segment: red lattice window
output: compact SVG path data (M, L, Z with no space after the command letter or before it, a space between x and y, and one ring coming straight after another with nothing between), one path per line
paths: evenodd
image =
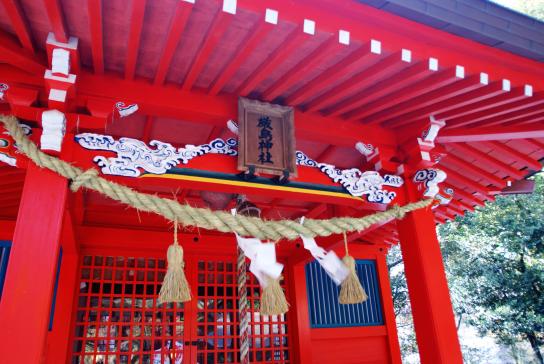
M196 297L188 304L173 304L157 306L156 300L166 269L166 260L147 257L138 258L86 256L81 261L79 285L73 332L72 363L99 364L121 363L142 364L174 364L189 363L194 364L239 363L239 346L236 267L235 260L218 258L197 261L187 256L186 274ZM290 363L288 328L286 315L267 317L258 313L260 289L254 276L248 273L248 294L251 335L250 354L251 363Z
M150 258L96 257L85 256L80 271L80 287L75 322L72 362L90 364L131 363L169 363L181 363L183 359L184 327L184 311L182 305L168 304L157 308L156 299L166 269L164 260Z
M237 289L236 268L235 262L228 262L221 260L207 261L198 261L197 272L198 276L197 319L196 341L198 342L197 349L197 363L235 363L239 361L238 346L239 333L238 328ZM287 316L261 316L259 312L259 303L260 289L255 277L248 272L248 285L247 294L250 310L250 363L289 363L289 351L287 325Z

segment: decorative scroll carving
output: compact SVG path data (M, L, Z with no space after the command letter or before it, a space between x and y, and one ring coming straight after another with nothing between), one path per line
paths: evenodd
M417 171L413 178L414 182L419 184L419 189L425 189L423 196L431 198L434 198L440 191L438 184L444 182L448 175L444 171L437 169L422 169Z
M9 87L8 85L4 83L0 83L0 100L3 100L5 92L9 89Z
M11 166L16 167L17 165L17 158L16 154L20 152L17 151L17 146L8 132L4 131L3 133L0 133L0 161ZM19 124L22 129L27 136L32 135L32 129L28 125L24 124ZM1 127L0 131L3 130Z
M312 167L318 168L336 183L340 183L351 195L359 197L365 195L370 202L382 203L389 204L396 196L396 192L384 190L383 186L401 187L404 182L401 176L387 175L383 177L376 171L369 171L363 172L356 168L341 170L330 164L316 162L300 151L297 151L296 156L297 164Z
M207 144L199 145L187 145L183 148L174 148L171 144L153 140L149 144L153 149L140 140L129 138L121 138L117 140L110 136L88 133L76 135L75 140L83 147L87 149L109 151L115 152L118 156L114 157L95 156L94 160L101 168L102 173L106 174L133 177L141 176L141 170L154 174L164 174L179 163L187 164L193 158L211 153L237 156L237 150L233 149L237 144L234 139L225 140L218 138Z
M121 117L125 117L130 115L136 112L139 108L137 104L133 104L127 105L126 106L124 102L116 102L115 106L120 116Z
M439 192L435 195L434 200L432 206L432 208L436 208L440 205L446 205L450 203L453 198L454 192L455 191L451 188L441 188Z

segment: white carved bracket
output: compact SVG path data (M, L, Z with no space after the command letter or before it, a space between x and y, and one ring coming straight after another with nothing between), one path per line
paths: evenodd
M50 150L60 152L62 143L66 130L66 120L65 115L61 112L57 110L47 110L42 113L42 128L43 130L40 141L42 150Z
M417 171L412 180L418 185L418 189L423 190L424 188L423 197L434 198L440 191L438 184L443 182L447 179L447 175L444 171L437 169L422 169Z
M3 100L5 92L9 89L9 87L8 85L4 83L0 83L0 100Z
M403 185L404 181L402 177L387 174L382 177L377 171L369 171L363 172L356 168L341 170L330 164L316 162L300 151L296 151L296 158L297 165L313 167L318 168L336 183L341 184L351 195L359 197L364 195L369 202L382 203L389 204L396 196L396 192L384 190L383 186L399 187Z
M136 112L139 108L137 104L133 104L127 105L126 106L124 102L116 102L115 106L120 116L121 117L125 117L130 115Z

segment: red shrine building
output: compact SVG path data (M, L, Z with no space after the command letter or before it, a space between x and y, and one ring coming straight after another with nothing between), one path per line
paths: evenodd
M1 0L0 5L0 115L0 202L0 363L169 363L402 363L385 254L392 245L401 245L421 363L459 363L463 361L435 226L493 200L496 194L530 191L526 177L543 167L544 147L544 24L484 0L106 0ZM429 198L432 205L383 219L361 230L319 234L311 244L300 238L276 240L270 255L290 309L285 314L262 315L260 281L253 272L258 259L238 250L236 234L180 222L178 238L184 252L184 270L193 298L188 302L158 304L157 297L169 266L165 254L174 237L172 219L131 207L93 189L92 178L102 178L141 193L177 201L180 205L229 212L242 200L261 214L261 222L291 220L294 225L317 219L322 226L337 217L364 218ZM339 304L340 287L325 257L338 266L348 244L356 275L368 298L360 304ZM66 178L46 167L39 167L4 121L15 116L25 136L43 154L89 172L75 178Z

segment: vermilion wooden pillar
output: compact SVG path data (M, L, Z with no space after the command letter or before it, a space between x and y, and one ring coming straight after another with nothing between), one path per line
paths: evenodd
M452 364L463 363L454 317L440 249L436 233L434 215L430 209L421 209L407 214L405 218L397 223L400 239L408 288L412 309L417 341L422 364Z
M287 267L289 276L290 290L291 291L290 300L291 305L290 310L291 319L290 324L293 330L292 343L295 350L295 362L301 364L308 364L312 363L311 338L311 333L308 306L308 301L306 284L305 263L298 263L288 262Z
M47 340L46 357L46 363L66 363L69 350L70 339L71 321L74 304L74 300L78 278L79 248L75 238L70 210L65 211L61 241L62 251L62 257L59 275L52 329L48 334Z
M49 319L52 295L59 249L59 244L67 193L67 181L54 173L40 168L30 163L27 171L14 234L12 249L0 306L0 361L7 363L16 363L35 364L43 361L45 341Z

